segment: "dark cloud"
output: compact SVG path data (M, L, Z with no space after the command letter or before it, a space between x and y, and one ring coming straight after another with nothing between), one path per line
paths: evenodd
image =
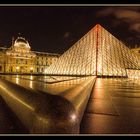
M135 20L139 20L140 19L140 15L139 11L128 10L124 9L119 9L121 10L118 10L114 13L117 18L122 19L129 19L131 21Z
M126 23L128 26L128 30L138 32L136 33L140 33L140 7L115 7L117 8L113 7L108 7L110 8L106 8L98 12L97 13L97 17L106 17L110 16L114 17L113 24L115 26L117 26L121 24L122 23Z
M68 38L70 36L70 32L65 32L63 37L66 38Z
M133 30L140 33L140 23L134 23L136 24L132 24L130 27L130 30ZM140 35L139 36L140 38Z
M140 35L136 35L137 38L140 39Z
M132 41L133 39L133 37L128 37L127 40Z

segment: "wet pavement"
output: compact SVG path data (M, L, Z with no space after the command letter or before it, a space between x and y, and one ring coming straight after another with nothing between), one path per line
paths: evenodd
M50 76L52 77L48 76L30 76L14 75L9 75L7 76L1 76L5 79L19 85L23 86L27 88L31 88L37 90L44 91L42 92L47 92L51 94L56 95L56 94L59 95L59 93L65 92L65 91L70 89L80 84L80 83L85 81L86 77L85 78L75 77L61 77L57 76L59 77Z
M3 100L1 96L0 97L0 134L19 134L28 133L26 129L24 127L16 117L14 114L6 104L4 100Z
M94 88L91 94L90 99L86 108L80 127L80 133L83 134L140 134L140 120L139 122L140 114L140 79L114 78L97 78L96 81ZM31 88L36 90L40 90L44 92L47 92L53 95L57 95L65 97L66 99L71 97L71 101L76 98L76 105L78 100L79 102L81 98L85 98L84 93L80 98L73 93L69 94L64 94L67 93L72 89L81 84L81 82L83 82L86 80L84 78L80 78L68 77L67 78L61 77L51 77L47 76L43 77L33 76L19 76L13 75L15 76L4 76L6 80L12 81L12 82L27 88ZM9 129L11 125L7 125ZM1 110L3 110L3 106ZM10 133L13 133L13 129L12 132ZM7 114L6 112L5 115ZM7 122L9 121L4 121Z
M26 76L16 75L9 75L7 76L0 76L3 78L9 81L24 87L26 88L30 88L35 90L42 91L48 93L52 95L56 95L63 96L64 98L64 94L68 92L66 91L72 90L70 89L77 87L75 86L81 85L82 81L83 83L87 80L91 78L89 76L83 77L66 77L52 76L54 77L46 76ZM94 77L93 75L92 77Z
M98 78L95 85L94 89L92 93L85 112L81 125L81 133L84 134L140 134L140 120L139 122L140 114L140 80L136 79L104 79Z
M95 81L95 76L85 77L66 77L66 79L63 77L45 77L41 81L41 77L32 77L8 76L4 76L0 81L0 87L1 93L0 93L9 106L21 121L31 133L53 133L57 132L61 133L67 132L68 133L79 133L79 124L81 120L86 106L92 89ZM62 127L62 125L66 125L61 129L57 127ZM59 123L55 123L60 119ZM67 104L70 104L68 109ZM60 116L55 115L57 114L61 114ZM60 120L65 117L65 120ZM47 123L47 126L44 125ZM56 128L58 128L57 130L56 132ZM61 132L61 130L65 130L63 131ZM55 126L54 128L53 123ZM46 127L51 126L48 128Z

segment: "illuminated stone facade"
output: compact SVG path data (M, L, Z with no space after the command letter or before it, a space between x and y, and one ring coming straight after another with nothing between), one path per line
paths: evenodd
M31 51L31 48L28 42L25 38L19 37L13 42L11 47L7 49L5 48L1 48L0 53L0 73L9 74L42 74L46 71L44 70L55 61L58 59L59 55L57 54L52 54L48 53Z
M50 53L38 52L33 52L36 54L35 61L36 73L45 73L46 68L48 67L54 62L58 59L59 55L57 54Z
M46 73L46 74L57 75L87 75L106 76L127 77L127 69L131 69L136 70L140 69L140 62L137 57L132 51L116 38L101 26L97 25L93 28L77 42L68 50L62 55L61 54L60 58L49 67L47 68Z
M5 70L5 57L6 59L5 54L5 50L7 49L3 48L0 48L0 73L3 73Z

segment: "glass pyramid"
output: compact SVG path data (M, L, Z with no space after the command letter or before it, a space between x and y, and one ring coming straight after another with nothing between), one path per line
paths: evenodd
M138 61L138 57L133 54L133 52L120 41L111 34L100 25L98 24L93 28L78 41L69 49L63 54L61 55L59 59L46 69L46 74L57 75L75 75L79 76L80 75L87 75L106 76L114 76L127 77L127 73L129 69L137 70L140 69L140 62Z

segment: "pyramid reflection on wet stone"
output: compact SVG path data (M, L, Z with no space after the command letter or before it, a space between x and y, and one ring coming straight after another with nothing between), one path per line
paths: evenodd
M87 75L108 76L122 76L126 77L127 75L127 69L140 69L140 64L136 55L131 52L131 50L127 47L120 41L111 34L101 26L98 24L93 28L86 34L68 50L63 54L61 55L59 59L46 69L46 74L59 75Z

